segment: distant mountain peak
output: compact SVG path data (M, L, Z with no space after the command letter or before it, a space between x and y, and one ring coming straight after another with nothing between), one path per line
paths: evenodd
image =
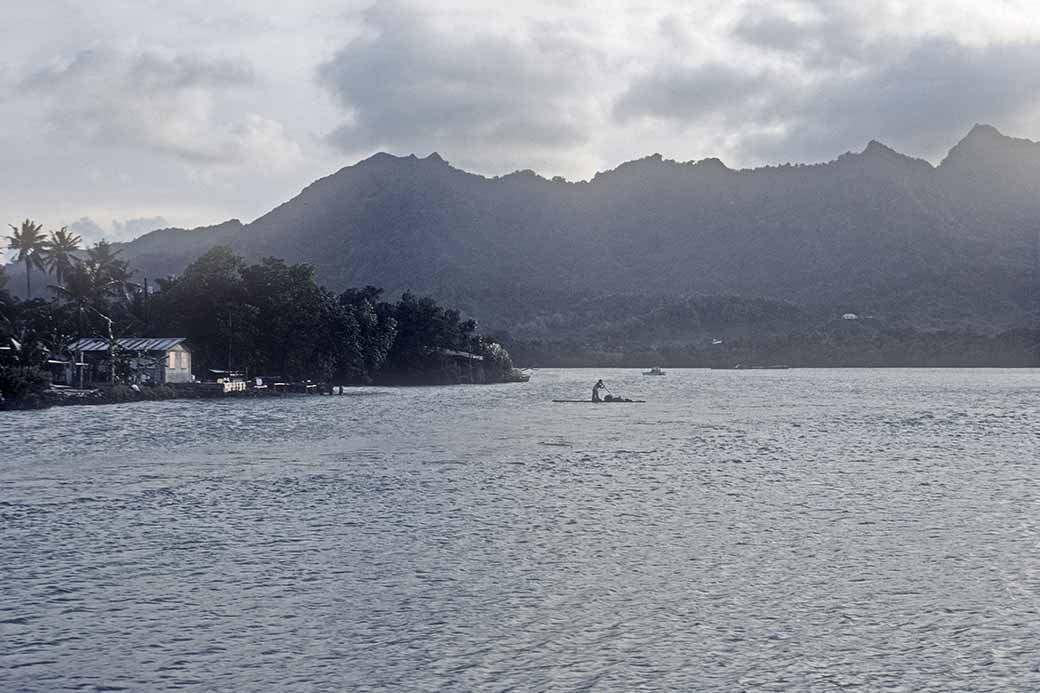
M702 170L715 171L713 170L724 171L731 171L731 169L720 159L716 157L708 157L692 163L693 167Z
M994 126L987 124L976 123L971 129L965 138L997 137L1004 138L1005 136Z
M975 149L990 148L997 146L1002 146L1015 140L1002 134L998 129L991 125L985 124L975 124L967 134L955 145L953 149L957 149L958 147Z
M1040 144L1031 140L1006 136L993 126L986 124L975 124L972 128L949 152L939 166L947 168L953 167L974 168L981 162L986 162L990 165L1006 165L1009 161L1023 156L1032 157L1040 150Z
M875 139L871 139L861 153L850 152L839 156L836 163L860 167L867 166L879 171L887 171L894 167L902 169L909 168L933 169L932 165L924 160L908 156Z
M862 153L866 155L868 154L875 155L881 154L885 155L894 154L899 154L896 151L875 139L871 139L868 143Z
M448 162L443 159L439 153L435 151L430 154L426 157L426 160L436 163L448 164Z
M380 151L357 163L360 165L370 162L387 161L394 161L402 158L386 152Z

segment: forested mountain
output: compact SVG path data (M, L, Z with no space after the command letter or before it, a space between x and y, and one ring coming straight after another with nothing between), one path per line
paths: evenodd
M1040 144L1004 136L990 126L977 125L938 166L900 154L877 142L828 163L732 170L716 159L680 163L655 155L627 163L584 182L545 179L527 170L492 179L455 169L435 154L425 158L377 155L310 184L301 194L247 225L232 221L207 229L155 231L124 246L125 257L144 275L155 277L178 272L210 246L227 245L250 260L273 256L315 265L318 280L333 290L369 284L384 286L390 294L409 289L457 305L488 328L531 334L551 316L606 296L684 297L718 295L757 297L797 304L799 310L828 315L847 310L922 329L957 327L990 330L1029 323L1036 315L1035 245L1040 222ZM11 287L19 288L18 269L11 267Z

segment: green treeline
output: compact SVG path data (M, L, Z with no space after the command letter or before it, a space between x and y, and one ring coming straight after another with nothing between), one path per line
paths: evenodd
M380 382L437 384L509 380L514 372L508 353L495 341L476 333L476 323L432 300L405 293L396 303L383 300L383 290L371 286L335 294L316 284L313 267L270 258L250 265L227 248L214 248L189 266L181 275L160 280L153 286L135 281L130 267L104 240L81 252L78 237L60 267L47 259L53 255L51 243L35 235L35 249L27 251L26 269L51 278L51 299L15 300L5 288L6 278L0 268L0 393L9 400L47 389L47 362L72 359L65 347L80 337L99 337L113 342L120 337L186 337L192 352L193 372L207 378L211 369L299 381L308 380L340 385ZM127 373L116 352L116 380ZM27 235L16 229L17 239L10 237L12 249Z
M534 340L504 340L517 365L538 367L624 367L717 368L785 366L816 368L901 367L918 368L1000 367L1040 367L1040 329L1018 329L987 336L965 331L926 332L897 330L878 335L809 333L778 336L751 336L735 338L718 346L700 339L696 343L653 346L600 347L587 343Z
M446 352L463 352L483 356L482 369L488 378L504 378L513 371L508 354L494 341L476 334L476 322L463 319L458 311L441 307L432 299L406 293L395 303L383 301L381 288L349 289L337 295L316 284L313 267L270 258L249 266L227 248L215 248L202 256L177 277L159 281L159 291L149 296L143 317L149 335L187 337L197 369L217 369L337 384L380 382L458 382L460 368Z
M733 368L778 365L804 367L1040 367L1040 323L1011 325L999 331L969 322L951 327L895 312L878 312L860 305L799 305L753 297L613 295L559 301L559 308L515 325L515 332L497 334L518 365L552 367L612 366L645 368L649 366Z

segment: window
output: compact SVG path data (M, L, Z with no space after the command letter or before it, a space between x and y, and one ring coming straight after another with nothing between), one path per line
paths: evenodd
M167 353L168 359L168 363L167 367L171 369L175 368L175 354L177 353L172 351Z

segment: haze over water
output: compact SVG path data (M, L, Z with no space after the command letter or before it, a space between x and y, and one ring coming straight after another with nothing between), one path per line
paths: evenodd
M540 370L528 385L356 390L348 396L201 402L177 401L0 414L0 689L5 691L100 690L717 690L1023 690L1040 688L1040 491L1035 464L1040 450L1040 370L670 371L665 378L642 377L638 371ZM585 398L599 376L618 394L650 400L647 404L588 406L550 403L553 398Z

